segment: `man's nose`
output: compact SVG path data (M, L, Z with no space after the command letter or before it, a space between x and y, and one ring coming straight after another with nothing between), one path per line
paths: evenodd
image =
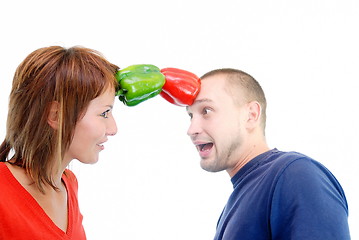
M191 120L190 126L189 127L187 131L187 135L191 137L192 137L199 134L201 131L200 121L197 119L193 117Z

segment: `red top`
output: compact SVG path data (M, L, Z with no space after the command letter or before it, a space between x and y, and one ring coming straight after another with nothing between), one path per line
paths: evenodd
M14 177L4 162L0 162L0 240L16 239L21 240L29 239L34 240L71 240L85 240L86 238L82 222L83 218L79 210L78 200L77 196L78 186L77 180L75 176L70 170L66 169L62 179L66 187L68 196L68 225L66 233L57 227L37 202Z

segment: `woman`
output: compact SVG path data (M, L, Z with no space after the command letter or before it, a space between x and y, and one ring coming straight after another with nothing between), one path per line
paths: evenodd
M111 113L114 102L117 82L114 76L119 67L110 63L96 51L80 47L75 47L67 49L56 46L39 49L33 52L20 64L15 73L9 103L6 136L0 148L0 239L52 239L74 239L79 240L86 239L82 223L82 216L79 210L77 196L77 181L75 175L66 168L74 158L83 163L95 163L98 159L99 152L104 149L103 144L111 136L117 133L116 123Z

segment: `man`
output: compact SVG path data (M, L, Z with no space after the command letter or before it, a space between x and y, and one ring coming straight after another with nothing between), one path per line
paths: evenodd
M236 240L287 239L309 240L313 239L338 240L350 239L348 223L348 206L343 190L333 175L322 165L316 161L302 154L294 152L283 152L268 147L265 137L266 113L266 101L264 93L261 87L255 79L247 73L234 69L218 69L205 74L201 79L201 89L193 104L186 109L191 119L188 134L199 152L201 160L200 164L203 169L212 172L226 170L231 178L234 189L218 221L215 239Z

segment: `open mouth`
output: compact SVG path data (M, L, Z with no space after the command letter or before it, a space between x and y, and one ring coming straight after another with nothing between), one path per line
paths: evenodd
M205 144L200 144L196 145L198 151L202 152L207 151L208 151L213 147L213 143L207 143Z
M102 150L104 150L104 145L102 144L95 144Z

